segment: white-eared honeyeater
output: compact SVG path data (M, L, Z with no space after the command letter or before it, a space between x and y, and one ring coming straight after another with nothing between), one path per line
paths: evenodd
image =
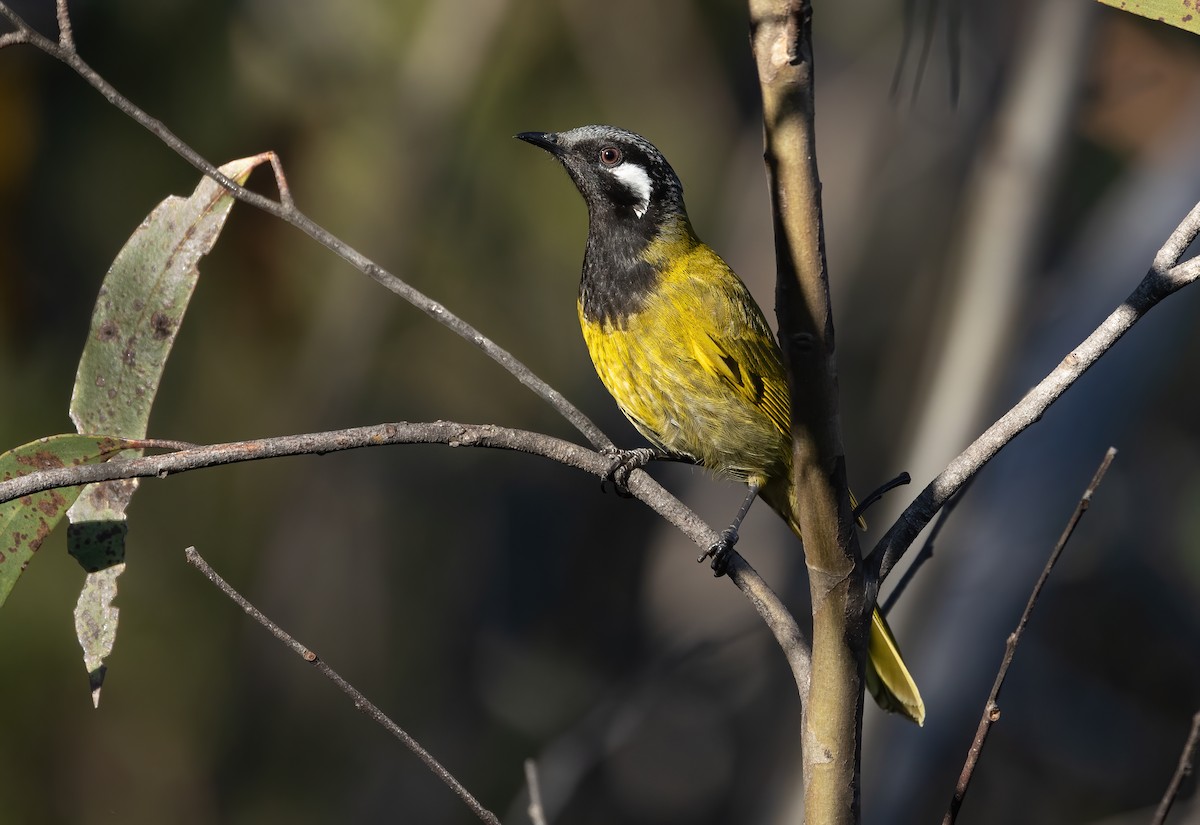
M744 505L724 539L731 545L742 515L758 494L800 535L800 527L791 517L792 458L789 393L781 352L760 308L740 279L714 251L698 239L686 213L681 182L662 154L642 136L610 126L592 125L557 133L525 132L516 137L544 149L562 163L588 205L589 223L577 308L586 344L601 380L632 424L665 456L698 463L720 475L745 481L750 488ZM867 685L880 706L923 723L924 704L879 608L872 615Z

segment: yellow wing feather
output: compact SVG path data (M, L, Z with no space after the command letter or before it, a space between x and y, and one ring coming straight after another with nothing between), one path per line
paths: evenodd
M880 707L906 716L922 726L925 718L925 707L916 684L905 664L895 639L881 611L876 607L873 612L868 647L869 666L867 670L867 687Z

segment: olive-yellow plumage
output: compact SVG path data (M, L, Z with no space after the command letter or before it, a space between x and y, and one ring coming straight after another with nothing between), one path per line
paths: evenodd
M659 451L703 465L720 475L747 482L751 491L746 507L757 492L800 535L800 527L790 517L791 454L790 403L782 356L764 316L745 285L717 254L697 238L687 216L679 180L659 151L639 135L609 126L587 126L560 133L523 133L517 136L550 152L564 165L589 207L589 228L578 307L585 342L601 380L629 420ZM924 703L879 609L872 616L867 684L880 706L923 722Z
M624 412L647 439L670 454L687 456L719 473L742 480L755 479L762 485L786 470L789 451L781 437L790 427L786 379L767 324L741 281L710 248L698 241L685 219L675 218L645 251L644 258L653 265L660 279L641 310L617 320L588 320L582 300L578 307L584 338L600 378ZM712 437L720 432L737 432L737 437ZM654 380L654 376L670 376L670 382Z

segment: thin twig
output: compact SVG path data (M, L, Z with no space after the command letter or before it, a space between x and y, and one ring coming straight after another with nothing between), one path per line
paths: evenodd
M1176 770L1168 786L1152 820L1150 825L1163 825L1178 794L1183 781L1193 771L1193 762L1200 739L1200 710L1193 715L1191 729L1180 756Z
M223 579L200 555L194 546L185 549L186 560L196 568L214 585L248 615L267 630L278 640L314 667L352 700L355 708L361 711L405 746L464 802L480 820L491 825L500 825L500 820L461 785L456 778L404 730L320 658L272 621Z
M540 790L536 762L532 759L525 759L524 766L530 801L528 811L532 825L547 825Z
M118 109L153 134L180 157L225 188L237 199L289 223L375 281L399 296L456 334L476 345L520 382L548 403L597 447L611 446L612 442L590 419L510 353L446 308L374 262L299 211L294 205L285 187L281 187L281 201L273 200L243 187L223 174L211 163L166 127L127 99L84 61L75 49L68 25L56 44L33 29L5 3L0 2L0 16L6 17L16 29L17 38L6 35L0 39L0 47L19 42L27 43L67 65ZM60 27L66 19L66 0L58 0ZM281 167L273 160L277 181L283 180Z
M942 825L953 825L963 802L991 727L1000 717L999 696L1022 635L1042 590L1067 543L1085 512L1089 509L1092 497L1117 452L1115 448L1110 447L1106 453L1057 542L1033 588L1026 606L1014 631L1007 639L1005 653L987 701L975 735Z
M1135 289L1103 322L1020 401L992 425L933 479L880 540L867 559L867 576L881 581L885 579L921 531L954 494L975 474L1021 433L1037 421L1066 391L1143 317L1163 299L1200 278L1200 256L1178 263L1183 252L1200 233L1200 206L1199 202L1175 229L1155 258L1155 263Z
M965 496L970 485L977 476L975 476L962 487L957 495L949 501L940 513L920 551L903 574L888 597L880 606L881 611L885 616L889 614L923 565L933 557L935 542L950 516Z
M877 488L858 504L853 510L852 515L855 520L861 519L870 507L882 499L884 495L894 489L911 483L911 476L907 471L903 471L897 476Z
M962 496L971 482L967 482L959 494L948 502L937 515L937 519L917 554L917 558L913 560L886 599L880 602L880 609L885 617L890 613L902 596L925 563L934 557L934 545L955 508L959 506Z
M68 5L68 0L56 0L56 14L59 31L59 45L64 49L74 51L75 47L69 14Z

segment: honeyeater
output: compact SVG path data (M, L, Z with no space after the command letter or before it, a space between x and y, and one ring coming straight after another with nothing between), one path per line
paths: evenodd
M681 182L662 154L642 136L610 126L591 125L556 133L524 132L516 137L548 151L563 165L588 205L589 223L578 301L583 337L600 378L622 411L662 455L699 464L722 476L745 481L750 491L732 530L756 495L764 499L800 537L800 526L791 516L792 455L789 392L780 349L757 303L741 280L713 250L697 238L686 212ZM924 704L884 618L877 607L872 616L866 684L880 706L923 723Z

